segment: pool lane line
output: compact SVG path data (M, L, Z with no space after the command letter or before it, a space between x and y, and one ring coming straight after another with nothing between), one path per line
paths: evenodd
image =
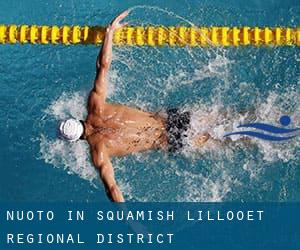
M149 26L145 27L139 26L134 27L126 27L115 32L114 37L114 44L118 45L135 46L188 46L193 47L220 46L224 47L231 46L300 46L300 27L210 27L206 27L162 26ZM87 45L92 44L102 44L105 34L105 27L95 26L60 26L13 25L0 25L0 44L14 44L18 43L25 44L57 44L72 45L83 44Z

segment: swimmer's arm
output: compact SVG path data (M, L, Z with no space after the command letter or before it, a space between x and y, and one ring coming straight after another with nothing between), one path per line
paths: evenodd
M96 62L96 76L94 84L94 91L105 99L107 94L107 77L108 73L112 60L112 50L113 38L114 32L118 29L125 27L128 23L119 23L128 15L129 11L125 11L113 20L109 26L107 27L104 41Z
M95 167L99 170L100 177L105 187L106 191L107 194L110 200L114 202L124 202L124 199L122 194L116 182L114 175L114 170L105 146L102 143L102 145L95 149L93 152L92 156Z

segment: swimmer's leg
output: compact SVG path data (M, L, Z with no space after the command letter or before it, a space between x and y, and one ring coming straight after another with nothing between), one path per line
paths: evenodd
M195 134L192 136L192 144L196 147L202 147L209 141L216 141L216 139L211 136L209 132L204 130L201 133ZM209 123L210 124L216 124L217 117L213 115L209 115L211 116L204 116L199 118L195 117L193 118L197 120L196 121L197 127L207 127Z
M209 133L205 133L203 134L198 135L192 140L194 145L194 146L199 147L205 146L204 145L211 137Z
M237 141L233 141L229 138L224 139L224 140L220 138L220 139L213 137L209 132L209 130L205 131L207 132L204 131L200 134L195 135L192 141L195 147L202 147L208 142L222 146L239 145L240 142L244 145L249 146L253 144L253 141L248 137L242 137L238 140ZM222 116L225 121L231 118L228 118L229 116L227 112L222 112L221 114L217 113L213 114L211 113L210 115L197 118L196 116L196 124L197 122L199 127L207 127L207 125L212 128L217 124L221 122L219 121L218 120L220 115ZM244 110L240 112L241 115L246 116L246 117L249 122L254 121L257 119L256 112L254 108L251 109L245 110Z
M229 139L222 140L214 138L208 133L203 133L205 134L197 135L192 141L195 147L200 148L204 146L205 146L206 143L209 142L213 143L214 145L225 146L238 147L245 146L249 148L254 145L253 141L251 141L251 139L247 137L243 137L236 141L232 141L232 140L228 138Z

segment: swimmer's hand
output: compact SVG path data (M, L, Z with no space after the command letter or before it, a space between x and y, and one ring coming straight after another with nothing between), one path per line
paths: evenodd
M107 28L107 32L115 32L115 31L124 27L129 24L127 23L129 22L121 23L120 23L124 18L128 16L129 12L127 9L126 11L125 11L115 18Z

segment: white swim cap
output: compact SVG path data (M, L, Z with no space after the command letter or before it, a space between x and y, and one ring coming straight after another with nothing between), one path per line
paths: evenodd
M73 142L78 140L80 138L84 131L84 129L83 125L79 120L71 118L60 122L59 127L59 137L65 140Z

